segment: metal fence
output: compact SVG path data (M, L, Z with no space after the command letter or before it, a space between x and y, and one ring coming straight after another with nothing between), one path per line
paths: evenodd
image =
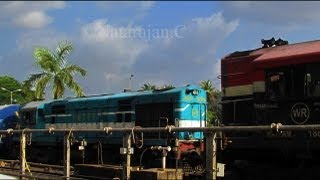
M320 125L284 125L272 123L271 125L253 126L225 126L203 127L176 127L172 126L160 127L143 128L139 127L127 128L118 128L106 127L102 129L56 129L52 128L46 129L25 129L13 130L15 129L0 130L0 135L7 134L20 134L20 176L26 176L25 169L26 171L26 135L35 132L45 132L53 134L54 133L64 135L64 153L63 157L64 167L64 177L69 180L70 176L70 145L71 147L70 133L75 132L100 133L103 132L107 134L115 132L119 132L123 133L123 148L127 150L125 155L123 166L123 175L122 179L130 179L130 174L131 154L128 150L131 149L131 137L132 133L151 132L166 132L170 133L175 132L204 132L206 139L206 179L216 179L217 175L217 171L216 152L217 149L216 144L216 138L215 133L220 132L250 132L273 131L279 132L282 131L299 131L316 130L320 130Z

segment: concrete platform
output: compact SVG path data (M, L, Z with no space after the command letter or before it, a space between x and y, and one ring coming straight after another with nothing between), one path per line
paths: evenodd
M161 180L179 180L183 179L183 173L182 169L166 169L164 170L160 168L153 168L149 169L144 169L135 171L131 171L131 179L134 180L156 180L156 179Z

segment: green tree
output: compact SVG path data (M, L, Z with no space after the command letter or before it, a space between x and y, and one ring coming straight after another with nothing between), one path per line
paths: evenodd
M75 81L73 76L78 73L83 77L85 77L87 73L85 69L75 64L71 64L67 62L67 58L73 50L72 44L68 42L60 42L56 48L54 52L44 47L35 48L34 52L35 62L35 66L39 68L42 72L35 74L31 74L26 83L35 86L35 93L37 98L44 98L45 90L50 83L52 86L52 96L54 99L61 98L67 88L73 91L77 97L85 95L83 91L79 84Z
M221 107L219 103L221 99L221 92L215 88L210 80L200 81L200 86L205 90L207 94L208 108L208 115L207 120L209 124L215 125L219 124L219 123L221 119Z
M143 84L143 87L142 85L141 90L156 90L157 89L156 85L152 85L149 83L145 83L147 84Z
M33 89L32 84L31 84L26 80L21 83L22 87L21 86L22 92L26 93L24 94L25 100L25 102L35 101L42 100L44 99L40 99L36 97L35 92L35 91L31 89Z
M20 104L28 102L33 100L34 98L34 92L29 89L28 87L24 86L19 81L14 78L10 76L0 76L0 104L10 104L11 102L11 93L8 91L12 91L12 99L13 103L18 103Z

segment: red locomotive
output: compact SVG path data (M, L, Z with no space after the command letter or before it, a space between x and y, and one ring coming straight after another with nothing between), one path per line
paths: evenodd
M235 52L228 55L221 60L222 108L222 124L226 126L231 125L270 125L273 123L279 123L286 125L320 124L320 40L293 44L289 45L287 41L273 39L268 40L262 40L263 47L257 49L245 51ZM320 146L320 131L294 132L287 131L283 132L237 133L228 133L224 135L233 143L228 144L222 153L223 161L230 163L242 161L259 163L268 162L275 162L275 164L284 164L286 167L291 166L312 166L318 162L320 158L319 154Z

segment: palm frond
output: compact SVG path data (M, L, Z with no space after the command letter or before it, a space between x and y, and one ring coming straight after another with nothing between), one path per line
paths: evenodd
M73 50L73 47L71 43L67 41L63 42L61 42L59 43L57 48L56 49L57 59L58 57L59 61L64 61L68 55L70 55Z
M207 93L209 93L214 90L214 88L211 81L209 80L204 80L206 81L202 81L201 80L200 85Z
M36 92L35 90L36 98L39 98L37 99L42 98L43 98L43 97L45 93L45 89L48 85L52 77L50 74L45 74L41 76L36 82Z
M144 85L140 88L143 90L154 90L158 88L154 85L152 85L149 83L145 84L142 84Z
M55 76L53 82L53 87L52 91L53 97L54 99L61 98L63 95L65 91L65 89L63 81L57 76Z
M84 92L82 88L72 79L67 85L69 89L70 88L75 93L77 97L81 97L84 96Z
M36 48L34 51L34 56L36 60L35 63L36 67L37 66L45 71L50 72L56 72L59 68L59 64L55 55L49 50L45 48L39 47L41 48Z
M79 73L82 77L83 75L83 77L87 75L87 71L78 65L72 64L71 64L67 66L63 69L61 70L67 73L72 74Z
M44 73L36 73L38 74L33 74L29 75L28 79L24 81L23 85L24 83L24 87L25 86L31 87L35 85L35 84L38 80L39 79L46 74Z

